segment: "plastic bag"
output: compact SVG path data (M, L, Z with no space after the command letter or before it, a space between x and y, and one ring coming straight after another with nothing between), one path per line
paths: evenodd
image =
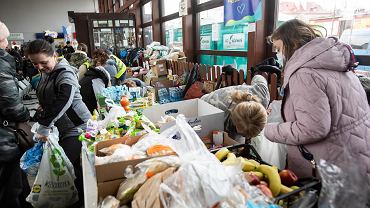
M261 157L263 161L271 165L275 165L276 166L280 169L285 169L286 165L287 149L287 145L283 144L272 142L265 137L262 132L261 134L256 137L252 139L251 143L255 148L258 153Z
M241 168L231 170L222 166L222 165L213 154L210 153L202 141L193 129L189 125L186 121L184 115L179 115L176 120L176 125L168 129L160 135L166 135L170 138L174 138L172 141L172 147L181 159L181 165L177 172L163 182L160 186L160 195L162 203L164 207L174 207L178 208L183 207L211 207L230 194L234 186L233 182L233 178L237 177L238 170L241 172Z
M352 160L350 161L351 156L345 151L337 158L343 162L344 161L342 169L335 165L324 160L320 160L318 164L318 170L320 174L322 182L322 187L319 199L319 208L330 208L343 207L360 208L367 207L366 203L368 202L368 196L366 176L361 176L357 163Z
M35 207L47 207L51 208L62 207L67 207L78 201L78 196L76 188L74 184L75 176L73 166L58 143L58 134L54 131L52 131L48 138L48 141L44 143L43 154L37 175L31 191L26 200L31 203Z
M280 123L283 122L283 117L282 119L281 111L282 101L280 100L274 100L269 106L267 110L269 113L267 120L267 123L271 123L276 122Z
M39 168L40 163L42 158L43 152L43 144L42 142L38 142L30 149L25 152L22 156L20 160L20 166L23 171L28 175L26 176L36 176Z
M110 196L105 197L103 201L100 203L98 207L101 208L119 208L119 203L120 205L119 199L118 201L115 197L108 195Z

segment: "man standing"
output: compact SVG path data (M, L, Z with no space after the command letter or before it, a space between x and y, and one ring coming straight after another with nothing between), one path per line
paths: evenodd
M15 135L6 128L8 126L14 126L18 123L29 121L30 116L28 110L23 104L18 92L17 79L15 78L16 72L14 58L9 54L5 50L8 44L7 38L9 35L9 31L5 24L0 21L0 87L0 113L0 201L1 207L17 207L15 208L32 207L24 200L30 191L26 177L22 170L20 168L19 160L22 154L18 146Z

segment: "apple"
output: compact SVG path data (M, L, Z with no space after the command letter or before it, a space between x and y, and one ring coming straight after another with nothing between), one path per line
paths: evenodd
M247 180L250 185L256 185L260 184L260 179L255 174L248 172L246 172L245 175L246 180Z
M281 182L282 184L288 187L294 186L297 181L298 181L298 177L291 171L287 169L280 171L279 176L280 174Z
M273 195L271 191L268 186L260 184L256 186L260 189L263 194L270 198L273 198Z

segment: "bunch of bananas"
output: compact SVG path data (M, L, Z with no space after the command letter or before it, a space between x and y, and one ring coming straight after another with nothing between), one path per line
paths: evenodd
M256 185L266 195L270 197L276 197L280 195L288 193L299 187L288 187L282 184L282 181L277 168L278 167L261 164L254 160L248 159L241 157L236 157L236 155L226 148L222 148L216 152L215 155L219 161L221 161L223 165L227 166L230 165L236 165L240 164L242 169L245 173L245 177L251 185Z

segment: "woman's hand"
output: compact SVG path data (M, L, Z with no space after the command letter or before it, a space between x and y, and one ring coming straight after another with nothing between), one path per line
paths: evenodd
M40 140L41 141L45 142L48 141L48 137L44 135L38 134L36 134L36 138Z

